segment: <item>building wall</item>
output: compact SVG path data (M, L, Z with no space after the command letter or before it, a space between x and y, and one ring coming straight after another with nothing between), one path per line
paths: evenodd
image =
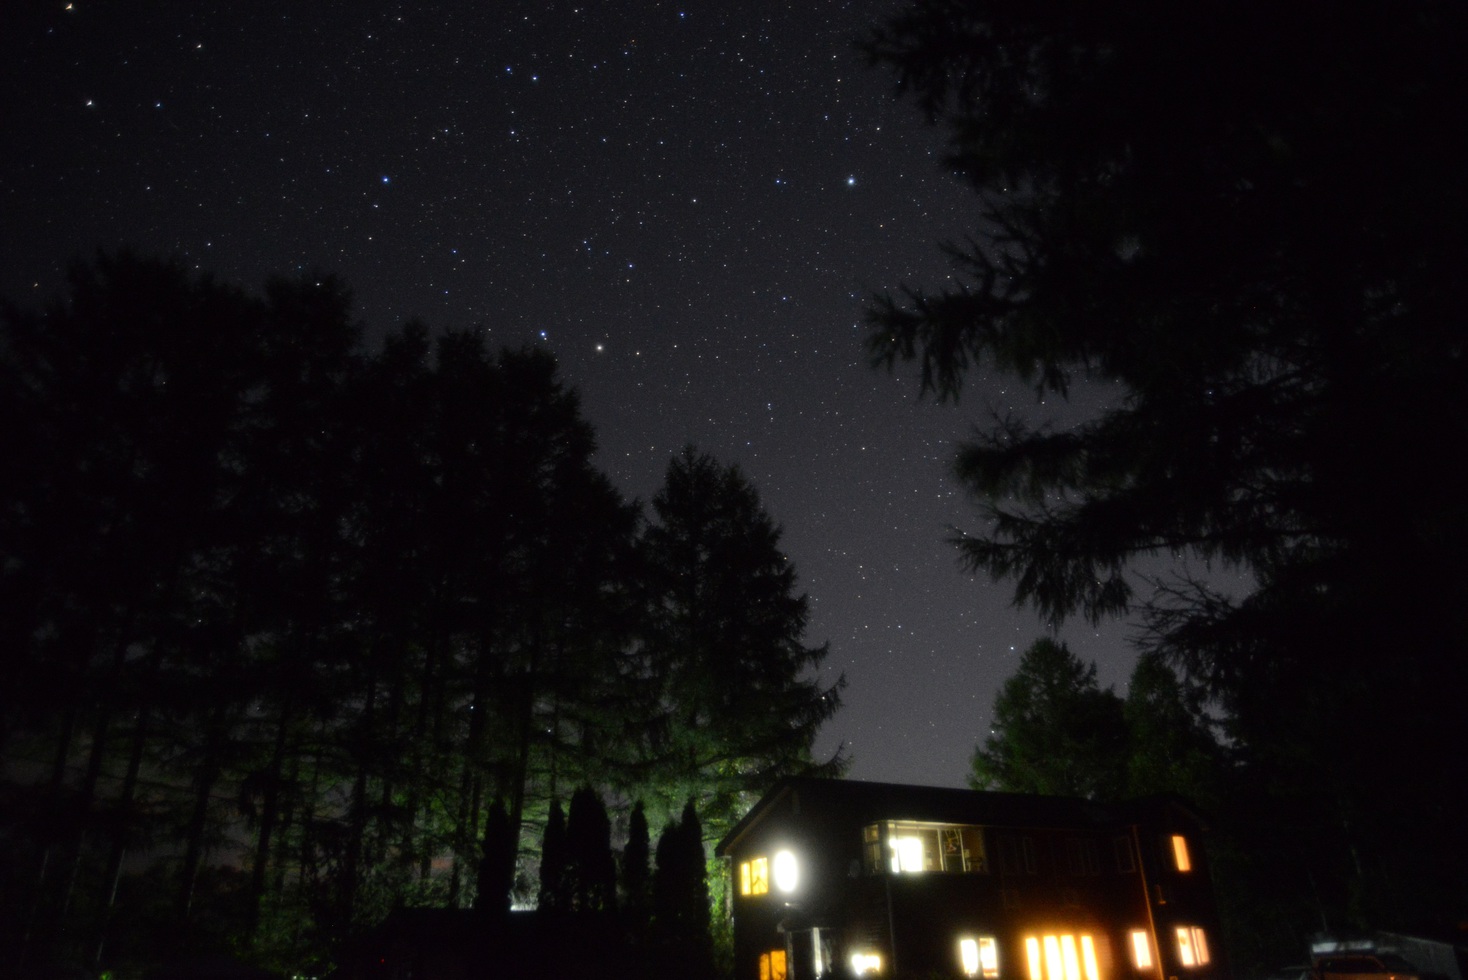
M884 976L896 969L905 975L960 974L958 938L988 936L998 940L1000 980L1029 980L1025 939L1050 935L1090 936L1101 980L1209 980L1220 972L1217 924L1198 831L1182 811L1162 808L1144 830L1125 823L1096 827L984 827L984 841L990 867L987 873L870 874L863 860L862 827L881 819L920 819L921 813L874 812L850 805L831 805L815 794L794 792L777 800L728 852L735 878L735 980L757 980L761 956L793 945L786 960L789 980L806 980L798 968L810 959L804 952L818 934L844 963L853 951L868 950L880 956ZM793 893L781 895L774 886L763 896L738 896L738 865L753 856L772 857L783 848L799 856L800 883ZM1188 966L1181 962L1175 940L1177 927L1204 930L1212 962ZM1140 970L1133 963L1129 932L1144 929L1150 937L1152 964ZM1171 835L1177 831L1188 839L1191 870L1180 874L1173 865ZM1021 859L1000 861L1001 853L1011 848Z

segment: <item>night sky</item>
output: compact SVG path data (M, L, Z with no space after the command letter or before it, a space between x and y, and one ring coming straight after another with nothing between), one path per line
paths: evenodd
M808 642L831 641L827 670L848 676L845 706L821 738L823 753L845 741L854 777L962 786L974 744L987 730L995 690L1046 625L1009 605L1009 588L964 576L946 539L951 525L973 526L973 509L948 475L954 444L989 408L1035 412L1035 394L1011 379L971 377L960 408L918 401L915 373L873 371L862 352L864 298L902 283L939 286L950 271L937 246L974 228L975 199L939 165L943 135L893 94L889 76L863 66L852 41L893 6L874 2L449 2L251 0L223 3L22 0L0 16L0 294L33 305L56 293L69 258L120 245L181 260L254 290L272 273L338 272L354 290L358 315L374 337L414 316L434 327L483 327L496 344L539 343L554 353L600 436L599 463L628 497L651 498L672 453L688 442L744 469L785 531L784 544L813 606ZM1062 634L1121 691L1132 659L1125 625Z

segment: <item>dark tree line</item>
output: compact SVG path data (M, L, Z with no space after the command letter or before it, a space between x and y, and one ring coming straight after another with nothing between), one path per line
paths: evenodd
M569 815L562 817L559 804L554 804L543 837L537 910L541 916L577 918L576 934L583 931L589 917L612 923L629 960L641 964L630 972L653 977L713 977L717 971L711 912L711 896L703 827L692 799L664 826L652 855L644 810L640 801L632 809L625 846L614 854L608 815L597 792L584 786L572 795ZM588 963L587 975L605 972L606 963Z
M366 350L344 286L329 276L273 281L259 297L159 261L107 254L73 268L66 293L40 312L5 304L0 322L0 647L2 933L8 948L96 960L156 922L280 957L325 948L400 902L465 906L491 881L490 907L534 894L535 861L556 801L582 786L667 820L690 797L717 822L779 774L839 767L811 757L816 728L838 708L840 683L824 686L816 675L826 650L802 646L807 605L779 548L779 530L739 472L689 448L672 460L651 514L623 498L593 463L594 433L545 352L490 349L477 332L434 334L412 323ZM605 886L572 901L605 902ZM122 874L156 858L148 875Z
M871 351L879 363L918 362L926 391L956 399L971 372L998 370L1022 377L1043 397L1092 380L1115 386L1111 406L1076 428L1052 429L1000 416L960 451L956 471L981 504L985 524L957 542L970 569L1014 583L1017 598L1053 620L1142 612L1145 646L1221 712L1232 780L1221 819L1241 841L1234 888L1255 900L1236 937L1262 959L1314 929L1461 921L1468 908L1468 850L1452 788L1468 784L1465 633L1467 511L1454 469L1468 451L1465 173L1468 13L1459 4L1085 3L917 2L870 34L866 47L949 138L948 165L975 189L974 240L952 246L956 285L879 298L872 311ZM1139 573L1155 555L1245 572L1254 586L1235 595L1200 577L1156 578Z

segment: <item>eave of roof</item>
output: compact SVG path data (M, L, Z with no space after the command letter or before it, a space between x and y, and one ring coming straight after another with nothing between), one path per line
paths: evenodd
M1138 810L1161 801L1136 801L1126 804L1109 804L1071 797L1057 797L926 786L789 776L772 787L719 842L714 853L722 857L756 826L776 804L791 793L807 794L827 805L838 805L864 819L914 820L1019 827L1093 827L1133 822Z

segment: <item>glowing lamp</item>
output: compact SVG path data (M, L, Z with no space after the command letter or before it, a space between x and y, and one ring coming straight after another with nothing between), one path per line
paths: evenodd
M798 865L794 854L787 850L781 850L774 855L773 866L773 880L777 890L787 894L793 892L798 884Z

